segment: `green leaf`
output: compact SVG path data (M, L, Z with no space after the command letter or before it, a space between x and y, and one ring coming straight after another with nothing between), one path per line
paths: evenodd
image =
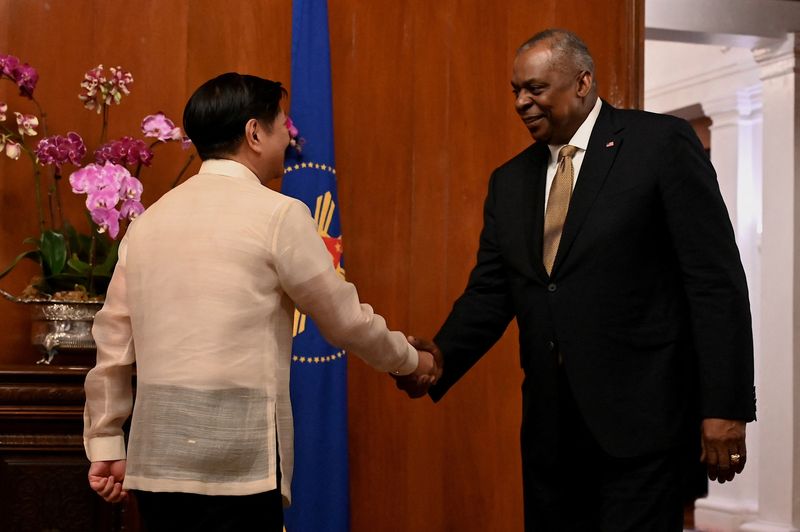
M95 252L97 257L105 257L109 253L112 241L107 232L102 234L98 234L96 238L96 248Z
M55 231L47 230L42 233L40 243L40 250L43 261L43 269L46 278L61 273L67 260L67 254L66 243L63 235Z
M73 253L71 258L67 262L67 266L77 272L81 274L88 274L90 268L89 264L79 259L78 255L75 253Z
M39 259L39 249L35 250L29 250L24 252L17 256L7 268L0 273L0 278L4 277L14 269L15 267L22 259L27 258L38 261Z
M91 246L91 236L84 234L78 234L77 236L78 244L76 250L80 257L85 257L86 261L88 259Z
M108 249L108 253L103 263L94 268L94 276L109 276L112 274L118 258L118 252L119 242L115 240Z
M79 248L78 234L76 229L69 222L65 221L64 224L64 235L67 241L68 247L73 253L77 252Z

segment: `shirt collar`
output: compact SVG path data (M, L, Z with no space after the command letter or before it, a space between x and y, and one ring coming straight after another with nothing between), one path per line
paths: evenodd
M201 174L212 174L240 178L255 182L261 184L259 178L248 168L244 165L236 161L228 159L210 159L203 162L198 173Z
M587 148L591 133L599 115L602 104L602 101L598 96L592 109L584 121L567 144L574 146L585 151ZM548 145L551 155L551 161L556 161L558 157L558 153L564 145Z

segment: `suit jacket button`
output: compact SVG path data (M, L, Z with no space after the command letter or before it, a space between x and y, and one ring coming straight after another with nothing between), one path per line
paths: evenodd
M557 285L554 283L550 283L549 285L548 283L547 290L550 292L555 292L557 289Z

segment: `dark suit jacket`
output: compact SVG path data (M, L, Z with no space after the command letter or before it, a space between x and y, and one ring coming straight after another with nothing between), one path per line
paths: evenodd
M700 418L755 419L751 320L746 283L731 225L712 166L691 127L685 121L669 116L613 108L604 101L577 179L551 277L541 264L546 168L550 152L544 143L534 144L495 171L490 180L477 261L466 289L435 338L445 357L444 376L429 394L437 401L498 340L514 317L519 322L520 363L524 371L522 436L523 454L552 453L557 429L556 388L559 352L576 401L593 435L606 452L619 457L637 456L677 446L691 430L698 435Z

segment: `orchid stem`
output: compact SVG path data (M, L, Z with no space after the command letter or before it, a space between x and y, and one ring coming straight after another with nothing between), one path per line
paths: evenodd
M35 195L40 233L45 232L45 224L43 207L42 202L40 172L32 155L31 158L33 167L35 188Z
M60 171L56 166L53 176L54 188L56 203L56 213L59 221L54 221L54 227L57 222L59 227L65 232L65 228L62 205L61 200L60 190L60 186L61 176Z
M105 142L107 133L108 123L108 106L102 103L102 126L100 140L99 144L102 146Z
M88 261L89 266L89 270L88 287L87 287L89 294L94 293L94 288L93 284L94 280L94 265L96 249L97 230L92 223L91 232L92 233L91 240Z
M31 99L37 108L41 121L43 138L48 136L47 124L46 123L47 116L37 99L31 96Z
M169 188L171 189L177 186L181 179L184 174L194 159L196 154L192 153L188 158L186 162L177 176Z

